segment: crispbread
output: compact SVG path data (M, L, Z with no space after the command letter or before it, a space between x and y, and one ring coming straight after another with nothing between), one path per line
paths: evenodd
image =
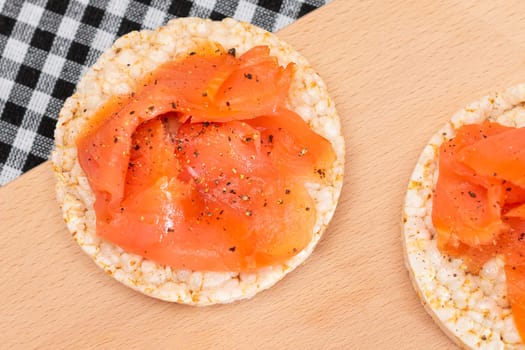
M252 25L229 19L218 22L193 18L174 19L165 26L153 31L132 32L118 39L85 74L77 86L75 94L66 101L60 113L55 134L55 149L52 155L52 161L57 179L57 198L68 228L77 242L90 257L110 275L127 286L153 297L169 301L197 305L224 303L250 297L274 284L304 261L311 253L333 216L342 186L344 157L344 145L339 118L322 80L299 53L274 35ZM316 203L317 219L312 240L308 246L284 264L261 269L253 273L217 272L174 270L125 252L120 248L98 237L95 232L95 214L93 208L94 197L84 174L78 163L75 138L96 110L113 95L130 93L138 81L161 64L186 54L206 41L217 42L227 49L234 48L240 54L257 45L267 45L282 66L294 61L297 67L287 103L289 108L295 111L319 134L331 141L337 157L332 169L327 169L325 185L308 184L308 188Z
M506 92L491 94L461 110L453 116L449 122L431 138L430 142L424 149L410 178L403 213L403 243L405 254L405 261L412 282L426 309L442 329L460 346L471 349L525 349L516 330L509 305L506 298L506 289L503 262L500 258L494 258L485 264L479 275L470 274L461 260L443 255L437 249L435 231L433 227L431 217L433 189L438 176L438 152L440 144L454 137L455 131L464 124L480 123L487 119L505 125L517 127L525 127L525 84L509 88Z

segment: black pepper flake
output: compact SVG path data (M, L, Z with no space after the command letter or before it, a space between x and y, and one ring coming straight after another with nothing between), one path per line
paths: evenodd
M228 136L228 141L231 142L231 140L232 140L230 136Z
M233 246L229 248L229 251L234 252L235 252L236 248L237 247Z
M253 141L253 138L251 137L247 137L243 140L246 142L250 142Z
M197 53L193 51L188 54L191 56L192 56L196 54Z
M167 228L167 232L174 232L174 229L172 227L168 227L170 228Z
M130 114L131 115L135 114L135 111L130 111L129 115Z
M180 153L181 152L183 151L183 147L182 146L178 146L177 149Z
M325 178L326 174L326 173L325 169L316 169L315 171L319 176L321 178Z
M199 155L199 152L198 151L194 151L193 154L196 159Z
M230 106L230 102L228 101L226 101L226 105L229 107Z
M468 191L469 196L472 198L476 198L477 196L475 195L477 194L472 191Z
M513 188L509 187L505 189L507 190L505 191L509 191L508 192L513 190L511 189Z
M175 108L173 109L177 108L177 106L175 102L172 102L171 104L172 108Z
M273 143L273 139L274 137L271 133L268 137L268 139L269 143Z
M114 140L113 141L115 144L118 143L118 137L114 137Z
M203 92L202 95L203 97L207 97L208 96L207 92Z
M525 233L521 233L519 238L518 239L519 241L523 241L525 238Z
M244 77L251 80L253 78L252 74L248 73L246 73L245 72Z
M305 210L306 211L310 211L310 207L306 207Z
M291 193L291 190L290 189L286 189L285 191L285 195L286 193L287 195Z
M236 56L236 49L234 48L232 48L228 50L228 54L234 57Z
M481 338L481 340L486 341L487 339L488 338L484 335L482 335Z
M149 111L153 111L155 107L153 106L149 106L148 109Z

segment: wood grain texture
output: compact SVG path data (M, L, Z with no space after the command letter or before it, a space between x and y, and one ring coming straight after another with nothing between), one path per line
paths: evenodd
M176 305L151 299L122 286L100 270L76 245L65 228L54 199L54 179L48 162L0 189L0 307L0 348L116 348L247 348L451 349L455 348L424 311L410 283L404 267L399 224L406 183L419 154L429 138L456 110L486 94L525 81L525 2L507 1L503 7L489 1L336 1L308 15L279 33L307 57L325 79L342 118L347 146L346 176L340 204L331 226L308 262L272 288L250 300L229 305L200 308Z

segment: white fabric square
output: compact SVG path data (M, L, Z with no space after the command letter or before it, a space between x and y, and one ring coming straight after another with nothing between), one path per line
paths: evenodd
M22 174L22 171L11 167L5 164L4 165L2 171L0 174L0 179L4 181L4 183L6 183L16 178Z
M111 1L106 8L107 11L111 13L120 17L122 17L125 13L126 9L128 5L128 1L122 0L111 0Z
M0 77L0 99L5 101L7 100L9 96L14 83L12 80L8 80Z
M20 21L32 25L32 26L37 27L44 11L45 10L41 7L25 2L22 7L22 8L18 17Z
M18 130L16 137L14 141L14 146L21 150L28 152L31 150L36 133L32 131L25 129L21 126Z
M143 25L147 28L153 29L156 28L162 24L164 20L165 16L165 12L163 12L155 8L151 7L150 7L147 12L143 21Z
M251 22L253 19L254 14L256 10L257 6L251 3L245 2L244 2L238 6L233 17L240 21Z
M195 0L194 3L200 6L204 7L208 9L213 10L216 4L216 0Z
M36 90L35 90L32 95L30 101L28 105L28 108L34 111L39 113L43 113L45 111L50 98L50 96L49 95Z
M3 57L7 58L18 63L23 63L28 49L29 45L25 43L12 38L9 38L3 52Z
M99 29L96 34L94 39L92 43L92 47L100 51L104 51L111 46L111 45L115 39L115 36L111 34Z
M42 71L54 77L59 77L66 60L65 58L55 55L50 53L48 56L42 69Z
M72 40L75 39L75 35L77 31L79 26L79 22L75 20L68 17L63 17L57 32L58 36L68 39Z

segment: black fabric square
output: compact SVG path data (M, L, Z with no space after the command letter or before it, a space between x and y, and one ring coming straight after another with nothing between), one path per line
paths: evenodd
M4 163L6 162L10 152L11 148L11 146L7 144L0 141L0 163Z
M46 160L45 159L29 153L27 156L26 160L22 169L23 172L25 172L44 162Z
M151 0L135 0L136 2L141 3L148 6L151 4Z
M25 65L21 65L15 80L17 83L22 84L31 88L34 88L37 84L40 73L39 71L33 68L29 67Z
M282 0L259 0L258 3L258 5L267 9L271 10L275 12L279 12L282 4Z
M88 5L85 10L83 16L81 20L82 23L90 25L94 27L98 27L102 21L104 15L104 11L96 7L89 5Z
M0 34L2 34L6 36L10 35L16 23L17 22L13 19L9 17L2 15L0 15Z
M56 124L56 120L51 118L44 115L41 120L38 128L37 133L43 136L53 139L54 137L54 131Z
M53 12L63 15L66 11L68 6L69 1L59 0L48 0L46 5L46 9Z
M69 60L76 62L80 64L84 64L86 60L86 58L89 52L89 47L86 46L77 42L73 41L69 49L68 53L66 57Z
M24 114L25 114L26 110L27 109L23 107L13 103L9 101L7 101L5 105L1 116L0 119L9 123L16 126L20 126L22 122Z
M36 28L32 38L31 41L31 46L41 49L45 51L49 51L52 45L55 36L52 33Z
M221 20L225 18L226 16L219 12L213 11L212 11L210 15L210 19L215 20Z
M139 30L141 27L139 23L132 21L126 18L123 18L118 31L117 36L121 36L125 34L135 30Z
M314 6L306 3L303 3L299 11L298 17L301 17L312 11L316 9L317 7Z
M52 96L59 99L64 100L73 94L74 89L75 85L59 78L56 82L52 93Z
M177 17L187 17L189 14L192 7L192 1L182 0L180 1L173 1L169 9L168 10L169 13Z

